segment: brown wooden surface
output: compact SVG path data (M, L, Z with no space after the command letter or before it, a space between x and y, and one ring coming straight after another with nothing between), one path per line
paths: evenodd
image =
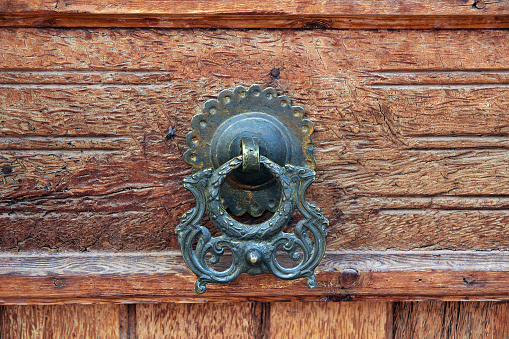
M107 305L85 306L5 306L0 308L2 322L0 331L2 339L19 338L123 338L129 339L198 338L352 338L370 337L374 339L385 338L391 325L388 316L392 311L391 304L382 302L374 303L251 303L188 304L132 305L134 316L129 319L126 326L134 330L129 332L120 326L118 307L127 309L127 305L115 306Z
M416 303L394 303L393 328L392 338L396 339L403 338L480 338L500 339L509 337L509 305L505 303L475 302L420 302Z
M105 305L0 306L0 338L115 338L226 337L265 338L332 337L407 338L508 338L509 311L507 303L481 302L403 302L299 303L295 301L508 299L509 281L507 226L508 211L507 174L507 119L509 72L506 31L336 31L323 29L422 28L509 28L508 1L459 0L386 2L374 1L214 1L13 0L0 2L0 27L0 51L0 252L0 304L41 303L109 303ZM173 230L181 214L194 203L179 182L190 172L181 159L191 116L222 89L255 83L276 88L304 107L316 128L317 181L308 194L331 220L327 253L317 272L319 287L309 291L302 280L286 282L267 275L240 278L230 285L210 286L206 296L197 296L192 290L194 278L177 252ZM151 29L17 29L12 27L304 28L308 31L155 30ZM136 302L243 301L247 303L183 304L110 304ZM176 127L176 136L166 140L167 128ZM273 67L282 71L279 77L268 76Z
M139 1L91 0L12 0L0 2L0 26L52 27L160 27L183 28L195 27L254 28L390 28L429 28L433 29L454 28L509 28L509 7L507 1L461 0L443 0L437 1L409 0L396 2L369 0L347 0L343 1L325 0L285 0L274 2L255 0L244 1L222 0L167 1L161 0Z
M110 339L119 338L119 308L124 307L119 305L82 305L48 306L39 305L37 306L2 306L0 309L0 338L5 339L43 339L66 338L99 338Z
M43 303L172 302L235 301L271 301L292 300L296 301L387 300L420 300L433 299L456 300L506 300L509 283L509 257L505 254L494 252L466 252L422 251L418 252L328 252L317 269L318 286L314 289L307 288L304 279L288 281L278 279L269 274L254 276L242 275L231 284L209 284L206 294L199 295L194 292L195 275L189 270L178 252L123 254L99 254L5 255L0 256L0 304Z
M292 302L290 303L271 303L270 310L270 338L363 338L382 339L387 337L388 315L392 310L390 303L373 302L367 303L319 303L315 302L305 303Z
M278 2L269 2L265 0L245 0L241 1L227 0L194 0L169 2L162 0L133 1L95 0L67 0L62 3L49 0L12 0L3 4L2 11L10 13L44 12L45 15L53 12L83 14L133 14L137 13L164 14L205 14L209 15L246 13L251 14L296 15L313 14L332 15L345 14L352 15L361 14L384 15L404 14L437 15L465 15L470 13L474 0L439 0L432 2L427 2L423 0L412 0L400 1L399 3L355 0L348 0L340 2L331 0L301 0L297 1L289 0L282 0ZM487 2L486 12L476 12L480 15L492 14L504 14L509 8L507 1Z
M0 164L2 179L0 209L0 248L7 251L172 250L178 248L173 230L181 215L195 204L190 193L180 184L190 167L181 160L192 115L200 111L204 102L225 88L256 83L277 88L280 93L289 95L295 104L303 106L315 126L315 151L318 178L309 191L309 199L321 207L330 223L327 249L356 250L508 250L507 225L508 215L507 138L508 74L507 31L218 31L125 30L3 29L0 33ZM169 126L176 128L175 136L167 141L166 136ZM278 79L268 76L272 68L282 70Z
M509 304L488 302L415 302L392 303L384 302L302 303L289 302L283 303L247 303L186 304L90 305L42 306L0 306L0 335L1 339L22 338L115 338L125 339L148 338L210 338L218 336L222 338L427 338L481 338L500 339L509 337ZM122 321L122 313L130 309L128 319Z
M232 300L282 300L341 300L345 298L420 299L431 297L447 299L476 298L504 299L509 285L509 270L503 250L509 249L507 234L509 185L507 173L509 56L506 30L464 31L271 31L100 29L41 29L7 28L0 31L0 250L7 252L2 269L1 302L121 301L124 297L139 301L191 300L197 297L192 290L194 278L178 255L174 228L182 214L194 205L193 197L180 183L191 170L182 160L191 117L222 89L257 84L272 86L304 108L316 127L314 135L317 177L308 194L330 220L326 258L318 269L319 288L309 291L301 281L289 282L266 276L240 279L232 285L212 287L205 298L216 301L227 295ZM338 283L344 269L357 268L360 279L346 290ZM171 139L165 137L170 126L177 130ZM278 78L268 75L273 68L281 70ZM250 289L252 282L264 288L262 292ZM79 253L93 251L91 258ZM153 255L135 253L149 250ZM415 250L433 251L426 255ZM25 252L35 251L33 258Z
M264 304L256 303L236 303L228 304L219 303L215 304L173 304L151 305L136 305L137 339L166 338L262 338L266 330L263 326L263 322L267 317L264 311Z

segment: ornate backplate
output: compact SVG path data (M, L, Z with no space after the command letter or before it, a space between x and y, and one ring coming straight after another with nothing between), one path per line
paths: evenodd
M314 169L315 165L311 135L313 131L313 125L310 120L303 119L304 111L301 107L291 105L291 100L286 96L278 96L274 88L261 89L257 84L249 88L237 87L234 91L225 90L220 93L217 99L210 100L205 103L202 114L195 115L192 120L192 130L187 136L188 149L184 155L184 160L192 166L193 173L209 168L216 169L229 160L241 154L240 140L244 137L254 137L259 140L260 155L265 156L281 166L287 164ZM224 206L233 214L239 216L247 212L252 216L261 216L265 210L274 212L277 208L281 190L280 185L264 167L259 173L241 173L239 168L227 179L221 188L221 196Z

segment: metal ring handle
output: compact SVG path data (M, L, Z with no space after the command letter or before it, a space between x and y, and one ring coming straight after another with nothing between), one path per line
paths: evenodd
M205 195L207 202L207 211L214 225L224 233L231 237L244 240L257 239L266 239L273 236L284 228L288 223L295 208L294 197L294 189L295 185L286 174L286 169L280 166L263 156L260 156L260 163L266 167L281 185L281 200L278 208L272 217L268 220L262 223L253 225L247 225L239 222L232 218L226 211L220 199L220 187L229 175L243 163L241 155L229 161L221 166L212 173L205 191Z
M262 156L260 160L277 178L283 190L278 210L268 221L255 225L248 225L238 222L226 213L219 195L220 186L232 171L242 164L241 155L227 162L214 171L209 168L184 178L184 185L192 192L196 199L196 206L184 214L176 230L180 247L187 264L197 276L195 287L196 293L204 293L208 282L225 283L233 281L242 273L257 274L267 271L282 279L306 278L308 287L313 288L317 285L314 270L323 256L325 249L326 228L329 223L317 206L305 200L305 192L314 179L314 171L306 168L289 165L282 167ZM215 226L223 232L222 236L212 237L210 231L199 224L207 210ZM232 254L232 264L223 271L218 271L208 264L217 264L228 248ZM296 208L305 219L298 222L293 233L282 232ZM285 251L291 260L299 262L296 267L286 268L280 264L276 255L279 250Z

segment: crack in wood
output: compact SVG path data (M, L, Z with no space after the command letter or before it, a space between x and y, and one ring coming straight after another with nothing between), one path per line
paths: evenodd
M14 71L0 70L0 84L4 85L26 85L30 84L35 85L81 85L105 84L116 85L135 85L166 84L172 81L172 76L173 72L165 71L156 71L140 70L128 71L116 70L112 71L96 70L67 70L63 71L41 70L20 70Z
M75 83L47 84L43 83L33 84L23 84L19 83L11 84L0 83L0 88L30 89L64 89L76 87L76 88L97 89L101 89L116 88L125 90L132 89L160 89L171 88L174 86L170 84L135 84L137 83L129 84L107 84L87 83L79 84Z
M509 136L504 136L498 135L500 136L414 136L416 137L409 136L405 138L406 149L420 151L439 150L448 151L464 149L468 149L483 150L487 149L496 150L506 150L509 146Z
M101 150L105 151L110 150L123 150L126 146L132 143L132 139L127 137L118 136L102 137L59 136L50 137L30 136L24 137L0 137L0 151L74 151Z

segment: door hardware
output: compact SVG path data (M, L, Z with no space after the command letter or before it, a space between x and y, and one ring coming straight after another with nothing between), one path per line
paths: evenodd
M287 96L278 96L275 89L254 85L247 89L238 86L234 91L223 90L216 99L205 102L203 113L194 116L191 122L193 129L186 137L189 148L184 155L184 160L192 166L192 174L184 179L184 186L191 191L196 200L196 206L185 213L176 229L179 245L187 264L198 277L194 288L197 293L205 292L207 282L226 283L233 281L243 272L252 275L269 272L282 279L306 278L308 287L313 289L317 284L314 270L324 255L328 222L318 207L305 199L305 192L315 177L312 139L313 125L309 120L303 119L304 109L293 105ZM274 212L267 220L253 225L244 224L229 214L239 216L247 213L253 217L257 217ZM221 235L213 237L209 229L199 224L206 213ZM231 253L231 264L219 269L215 267L225 255L226 249ZM291 232L289 224L295 211L302 215L302 220L298 221ZM289 265L281 259L282 252L295 264Z

